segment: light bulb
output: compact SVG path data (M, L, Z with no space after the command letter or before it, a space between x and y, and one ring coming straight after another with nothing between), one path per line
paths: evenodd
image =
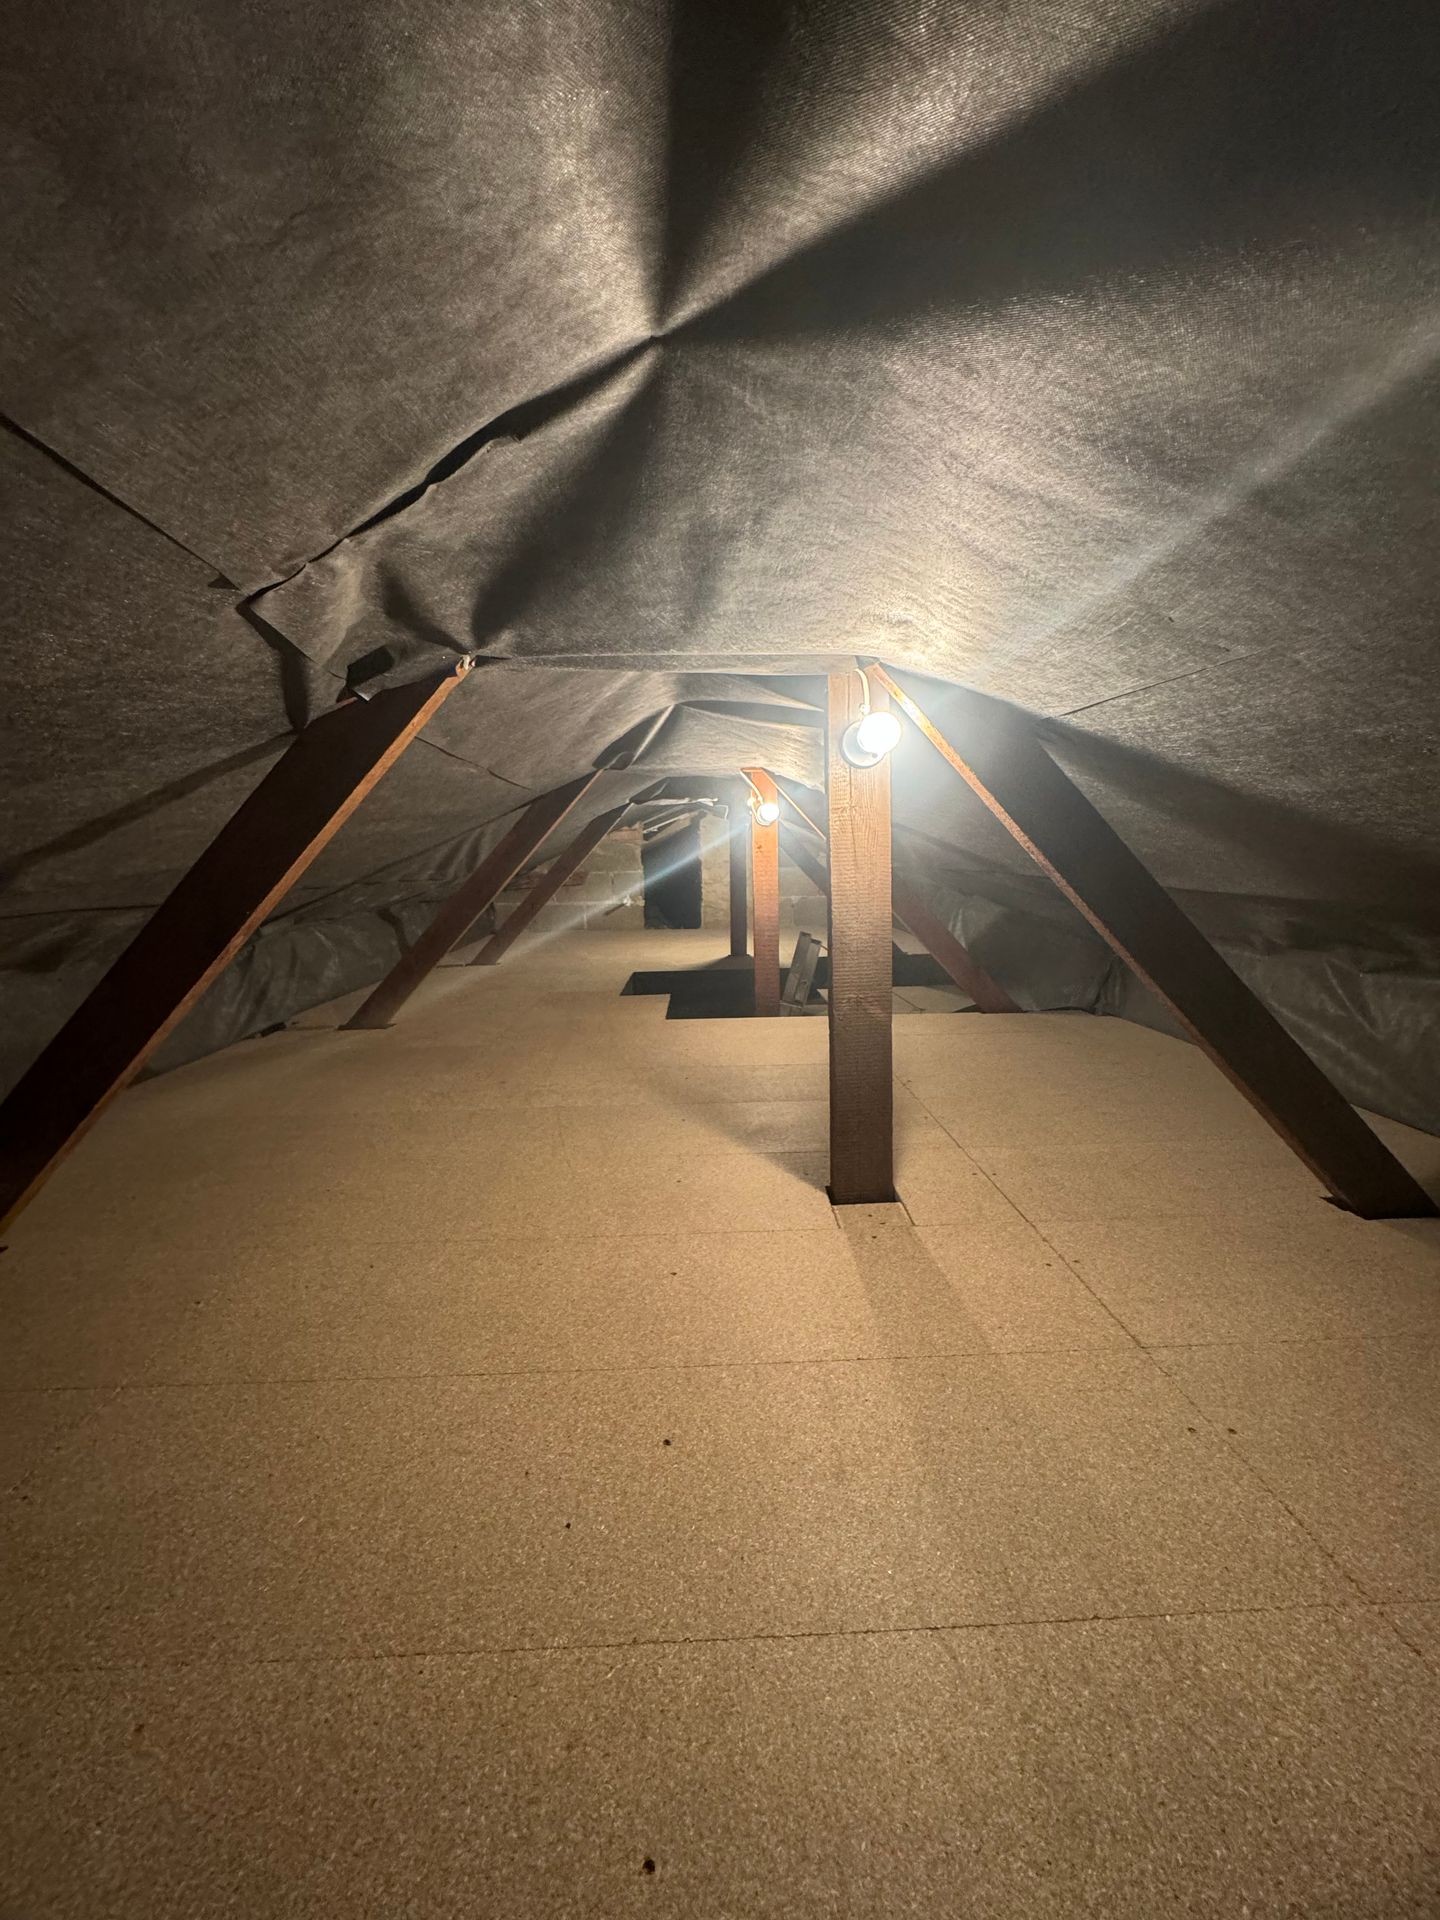
M869 768L874 766L897 745L901 737L901 728L898 718L888 710L868 711L843 731L840 743L842 755L852 765L858 768Z
M879 758L891 752L898 744L901 737L901 726L897 717L889 710L869 711L861 717L855 728L856 741L862 750Z
M769 800L761 800L754 805L754 818L759 825L767 827L773 825L778 821L780 814L780 809L777 802Z

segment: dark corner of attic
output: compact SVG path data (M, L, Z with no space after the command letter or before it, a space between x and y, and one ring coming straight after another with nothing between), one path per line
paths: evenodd
M69 16L25 0L11 33L13 146L0 402L6 568L0 888L0 1913L41 1917L706 1915L1427 1916L1440 1912L1440 920L1435 623L1440 18L1429 8L1151 0L699 7L359 5Z

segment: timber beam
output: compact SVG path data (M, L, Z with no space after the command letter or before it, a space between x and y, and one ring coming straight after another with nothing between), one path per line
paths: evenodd
M962 991L968 995L980 1012L990 1014L1014 1014L1022 1011L998 983L972 959L967 950L940 918L928 906L920 894L897 875L892 879L892 901L895 918L917 939Z
M576 836L569 847L555 859L512 911L507 919L469 963L473 966L493 966L501 959L521 933L525 930L617 824L628 809L627 803L597 816Z
M783 843L787 857L821 895L828 900L829 890L829 878L825 861L815 853L790 829L784 834Z
M948 712L944 734L933 724L915 697L878 665L867 671L1121 959L1127 964L1341 1205L1364 1218L1416 1218L1436 1215L1436 1204L1247 985L1239 977L1025 726L999 722L989 708Z
M387 689L368 699L351 697L306 726L0 1105L0 1226L14 1217L129 1082L306 870L470 669L467 658L439 677Z
M748 815L743 790L731 802L728 821L729 950L732 958L746 958L749 952L748 907Z
M829 856L828 915L829 976L828 1007L830 1110L830 1199L835 1206L893 1201L893 1147L891 817L889 757L864 770L850 765L841 750L842 736L865 710L865 687L854 670L828 676L826 779ZM885 696L872 696L870 705L878 710Z
M926 904L922 895L899 875L892 873L892 916L915 937L982 1013L1018 1013L1020 1008L990 975L973 960L965 947ZM822 862L792 838L789 843L789 856L819 891L828 894L828 874ZM781 795L803 823L824 843L824 831L786 790Z
M595 770L530 802L509 830L440 909L426 929L345 1025L344 1030L370 1030L388 1027L407 1000L515 875L521 870L549 835L601 775Z
M780 1008L779 922L779 818L767 825L761 822L752 808L750 818L752 919L754 946L754 1012L761 1016L779 1016ZM779 792L772 777L761 768L743 770L755 791L757 805L772 802L778 808Z

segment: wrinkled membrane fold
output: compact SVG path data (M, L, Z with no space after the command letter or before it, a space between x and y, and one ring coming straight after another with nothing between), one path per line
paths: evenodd
M483 662L167 1045L161 1064L201 1053L377 978L511 813L659 714L670 716L606 804L665 775L713 785L746 763L816 785L815 675L871 655L1016 711L1350 1098L1440 1132L1435 456L1440 430L1440 257L1434 216L1440 21L1420 0L1362 9L1271 0L1037 0L980 9L915 0L743 0L723 9L620 0L473 9L438 0L324 0L291 18L256 0L177 19L150 0L78 20L24 0L10 32L9 298L0 321L0 479L8 534L0 910L0 1074L16 1076L275 758L352 673L406 680L471 652ZM901 847L934 905L1019 1001L1161 1021L1161 1012L969 795L907 745L895 765Z

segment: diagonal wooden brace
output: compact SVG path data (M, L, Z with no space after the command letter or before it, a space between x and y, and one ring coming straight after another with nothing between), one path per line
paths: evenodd
M0 1105L0 1224L12 1219L205 991L463 678L471 664L465 659L439 678L385 690L368 700L351 698L304 729Z
M969 996L978 1010L988 1014L1013 1014L1021 1011L1014 1001L970 956L967 950L938 916L932 912L915 889L896 875L892 877L892 902L895 918L921 943L961 990Z
M928 907L921 896L899 874L892 872L892 909L894 918L911 932L982 1013L1018 1013L1020 1009L991 976L973 960L964 946ZM823 894L828 894L828 873L823 863L795 840L789 841L789 857ZM787 791L782 789L782 798L812 832L825 842L823 830Z
M910 693L881 667L867 670L1002 824L1340 1203L1365 1219L1433 1217L1437 1206L1273 1015L1211 945L1026 727L998 723L990 711L948 718L943 736Z
M473 966L492 966L498 963L514 942L597 847L627 810L627 803L597 816L578 834L567 849L558 856L469 964Z
M600 776L597 769L534 800L485 858L443 905L423 933L344 1026L344 1030L370 1030L388 1027L406 1001L478 918Z
M784 833L782 843L788 858L822 896L828 900L829 888L829 875L824 861L799 839L792 828L787 828Z

